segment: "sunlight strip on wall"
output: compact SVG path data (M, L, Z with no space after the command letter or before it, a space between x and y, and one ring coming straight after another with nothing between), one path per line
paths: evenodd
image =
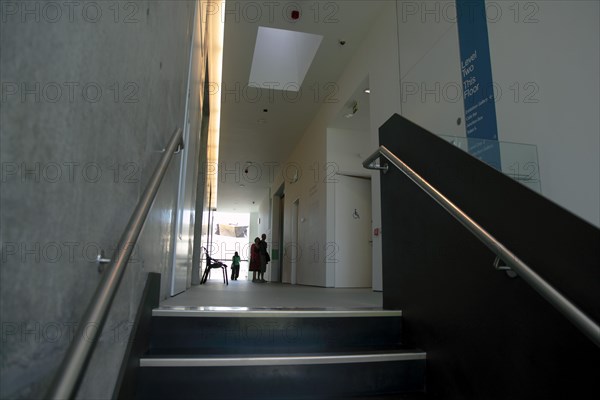
M202 1L204 9L203 14L207 23L206 36L208 60L208 68L209 82L214 87L221 88L222 78L223 50L224 36L224 18L220 18L225 9L225 0L220 1ZM218 163L220 130L221 110L221 90L211 90L209 95L210 113L209 127L207 149L207 160L209 168L206 179L206 188L205 193L211 198L207 198L205 204L210 204L213 209L217 207ZM215 12L215 10L221 10L221 12Z

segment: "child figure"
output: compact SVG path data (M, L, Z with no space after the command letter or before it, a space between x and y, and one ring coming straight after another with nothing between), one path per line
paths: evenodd
M240 264L240 257L237 250L232 258L232 262L231 269L232 271L231 280L237 280L239 276Z

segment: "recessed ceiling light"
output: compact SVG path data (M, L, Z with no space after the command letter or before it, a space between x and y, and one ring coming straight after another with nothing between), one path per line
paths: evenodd
M369 94L371 93L370 88L366 88L364 91L364 93Z

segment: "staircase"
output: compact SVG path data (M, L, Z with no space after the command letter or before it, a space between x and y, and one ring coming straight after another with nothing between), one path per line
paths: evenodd
M425 385L425 352L403 347L400 340L402 318L400 311L373 309L260 309L205 307L162 307L153 310L149 351L140 361L137 391L137 399L343 399L352 398L411 399L422 398Z

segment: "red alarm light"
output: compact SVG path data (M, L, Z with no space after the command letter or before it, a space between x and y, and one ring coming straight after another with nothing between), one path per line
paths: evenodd
M293 10L291 13L291 18L294 20L298 20L300 16L300 12L297 10Z

